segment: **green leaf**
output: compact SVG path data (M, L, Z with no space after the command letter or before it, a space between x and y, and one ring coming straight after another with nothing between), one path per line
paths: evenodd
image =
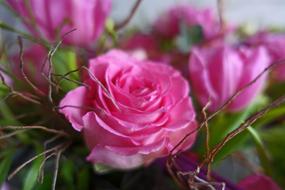
M224 159L227 156L241 148L242 148L248 139L249 137L249 135L247 131L243 131L238 135L233 138L226 144L225 144L221 150L216 156L214 160L215 163L217 163Z
M105 26L105 27L107 34L109 34L111 37L113 41L113 42L115 46L118 42L118 39L117 34L115 28L115 24L113 20L109 19L107 19Z
M258 120L254 125L254 126L259 127L263 126L271 122L280 117L285 115L285 105L278 107L269 111L266 115L266 117L263 117Z
M74 189L74 175L75 171L74 164L71 160L65 160L63 163L61 171L61 176L62 174L63 179L67 185L70 190Z
M39 169L40 166L42 162L42 159L38 159L34 161L32 166L30 168L26 176L24 181L23 190L32 190L35 185L36 185Z
M42 184L38 183L36 185L34 188L34 189L39 190L51 190L53 178L53 174L47 173L44 178L44 180Z
M39 173L40 166L43 161L44 157L42 156L35 160L27 173L24 181L23 190L32 190L36 184L38 175ZM36 145L37 152L41 152L43 148L38 145Z
M93 167L95 172L99 174L104 174L108 173L114 169L106 165L102 164L94 164Z
M285 188L284 174L285 168L285 161L284 163L285 157L284 151L285 139L285 126L283 125L284 126L274 127L276 128L267 129L259 131L262 138L270 155L272 163L270 166L272 169L272 177L280 184Z
M211 148L215 147L215 145L223 140L226 135L240 126L250 115L256 111L261 107L267 103L267 99L261 96L255 101L257 102L252 103L249 107L242 111L234 114L228 113L221 114L217 117L211 122L209 123L210 133L210 146ZM221 150L217 155L214 162L218 162L225 158L225 157L241 148L245 144L249 137L249 136L248 132L242 132L227 143Z
M1 101L3 102L0 101L0 113L1 117L2 117L0 121L0 125L19 125L19 123L15 118L13 114L10 109L5 102Z
M88 168L84 168L80 171L79 172L77 176L78 181L77 185L77 189L89 189L89 185L90 181L89 171Z
M247 130L251 136L255 143L257 152L258 154L259 159L264 170L267 175L269 175L273 172L271 172L270 161L266 148L263 143L262 139L257 130L256 131L253 127L249 126L247 129Z
M12 162L12 158L14 151L15 150L10 150L5 153L7 154L4 154L4 158L5 159L1 160L0 165L0 185L1 187L1 183L2 185L6 179L8 173Z
M79 71L75 71L78 68L78 65L76 55L74 51L68 50L58 50L55 54L53 58L53 62L55 70L55 73L61 75L64 75L71 71L73 71L75 72L73 72L66 76L66 79L62 79L60 82L60 85L64 91L68 91L78 86L78 84L74 82L70 81L73 80L78 81L80 77L79 76ZM60 76L56 77L60 80Z

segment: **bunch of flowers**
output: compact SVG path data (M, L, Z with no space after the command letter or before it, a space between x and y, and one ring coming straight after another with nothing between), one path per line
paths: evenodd
M249 33L241 26L234 26L225 22L220 8L219 17L210 9L199 9L187 4L175 6L166 11L146 30L134 30L126 27L142 1L138 0L124 21L119 22L111 20L112 0L29 0L25 1L13 0L5 0L1 4L17 16L25 28L16 28L1 21L0 26L3 30L7 30L17 38L4 39L0 52L0 98L0 188L5 189L43 190L48 189L98 189L102 190L119 189L161 189L165 190L184 189L241 190L256 189L263 190L279 190L284 187L285 155L283 151L285 130L281 127L284 123L285 105L284 87L285 71L285 33L266 30ZM233 163L238 169L231 168Z

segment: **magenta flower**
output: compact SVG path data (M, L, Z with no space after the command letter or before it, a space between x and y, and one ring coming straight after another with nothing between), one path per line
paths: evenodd
M94 59L91 59L89 63L89 75L85 81L88 87L81 86L69 92L60 102L61 111L77 131L82 131L86 142L91 152L87 159L92 162L108 165L115 168L124 169L134 168L144 164L148 164L158 157L162 157L168 155L173 148L185 135L196 128L195 114L189 94L189 87L187 81L183 78L179 72L167 65L149 61L137 59L119 50L113 50ZM179 149L186 150L193 144L196 135L194 133Z
M263 175L252 175L247 177L241 181L240 181L238 185L241 189L242 190L255 190L253 189L260 190L281 190L281 189L270 177Z
M201 26L205 37L207 38L212 37L218 33L219 31L219 25L215 18L213 13L211 9L203 9L199 10L191 6L187 5L178 5L176 6L171 8L159 17L157 21L156 21L154 25L155 31L163 36L168 37L174 37L178 35L180 31L180 26L182 22L187 25L186 26L190 27L197 26L197 25Z
M193 48L191 54L189 62L189 68L191 84L198 99L202 105L206 105L209 100L211 103L210 110L215 111L227 101L231 96L250 82L268 66L270 62L270 58L265 48L264 47L250 48L240 46L236 48L223 44L217 45L200 48ZM266 78L266 74L261 77L253 84L244 91L227 107L229 111L238 111L249 105L262 90L265 84Z
M274 62L285 59L285 34L281 34L265 32L260 32L248 39L247 42L248 43L252 45L263 45L267 48L272 59L272 62ZM284 64L276 66L273 70L273 74L275 79L283 81L284 79L285 81L285 64Z
M111 7L111 0L87 0L83 1L75 0L31 0L27 1L7 0L10 5L22 18L26 26L32 33L38 37L41 37L45 39L54 41L59 39L66 33L74 29L77 30L66 36L64 43L65 42L72 45L91 46L98 38L104 28L106 18L110 11Z

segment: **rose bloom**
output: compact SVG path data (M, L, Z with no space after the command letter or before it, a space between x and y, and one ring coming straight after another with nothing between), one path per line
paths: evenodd
M256 174L247 177L241 181L240 181L238 185L241 189L242 190L255 190L253 189L260 190L281 190L281 189L270 177L260 174Z
M76 130L82 132L86 142L91 152L87 159L95 164L99 163L120 169L129 169L148 164L158 157L166 156L186 134L195 130L197 126L195 119L195 114L189 94L189 87L187 82L178 71L165 64L138 59L120 50L114 50L89 61L89 74L85 81L87 87L81 86L69 92L60 102L60 111L69 121ZM183 150L188 149L193 143L196 136L194 132L178 149Z
M209 108L211 111L215 111L225 103L230 97L257 77L270 63L270 58L265 48L263 47L250 48L242 46L234 47L224 44L215 44L215 45L203 47L197 47L192 49L189 61L189 65L190 81L195 94L202 105L206 105L210 100L211 104ZM233 102L227 106L228 111L239 111L248 106L261 91L265 85L267 75L265 72L256 82L251 85L233 100Z
M260 32L246 40L251 45L263 45L267 48L272 59L272 62L280 61L285 59L285 34L279 33ZM285 63L281 64L274 67L273 72L274 78L278 80L283 81L285 80Z
M215 35L219 32L219 25L215 18L215 14L214 16L212 9L202 9L200 10L189 5L178 5L173 7L172 7L160 16L154 24L154 28L156 32L168 38L171 38L177 36L180 32L180 27L181 23L184 23L187 27L200 26L202 27L203 35L207 38L213 37Z
M53 41L58 39L71 30L76 29L76 31L71 32L64 38L64 42L74 45L89 46L97 39L104 29L106 18L111 9L111 0L87 0L83 1L77 0L31 0L27 1L11 0L7 0L8 4L20 15L24 23L31 32L38 37Z

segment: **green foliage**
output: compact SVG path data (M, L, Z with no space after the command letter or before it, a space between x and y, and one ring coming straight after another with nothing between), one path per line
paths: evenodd
M189 27L184 23L182 22L180 26L180 31L181 31L179 36L176 40L176 44L179 50L183 52L188 53L193 45L200 43L204 38L204 36L202 28L200 25Z
M32 190L35 185L36 185L37 181L38 174L40 166L43 160L43 158L37 158L39 159L35 160L30 168L27 173L24 181L23 190Z
M270 166L272 169L272 175L277 182L278 182L285 188L284 174L285 168L285 161L284 163L285 157L284 151L285 147L284 148L285 140L285 125L273 128L272 128L265 130L260 131L261 135L262 138L266 145L267 150L270 154L272 160L272 164Z
M90 179L90 172L89 174L88 168L82 168L77 175L77 189L89 189Z
M261 165L264 170L264 171L267 175L271 175L272 171L271 170L269 156L267 152L266 147L265 147L262 139L260 135L259 136L259 132L252 127L251 126L247 128L247 130L251 136L253 140L255 143L255 145L257 152Z
M13 157L14 151L14 149L9 149L8 151L4 151L2 156L3 158L1 159L0 166L0 187L6 179L8 172L9 172Z
M65 160L62 165L61 174L62 178L66 185L67 189L71 190L75 189L74 179L75 171L74 163L70 160Z
M78 64L75 52L70 50L57 50L53 58L53 64L55 69L55 73L58 75L57 79L60 80L60 86L64 91L68 91L78 86L79 85L75 82L73 81L79 81L80 77L79 76L79 71L76 71L78 68ZM71 71L74 71L67 75L66 78L62 78L61 76L66 74Z
M247 108L237 113L221 113L214 118L209 122L210 139L209 146L211 149L213 148L226 137L226 135L239 127L251 114L256 112L262 107L268 103L268 100L264 97L260 97ZM229 142L225 144L221 150L217 155L214 160L215 164L219 162L232 153L247 145L246 143L249 139L250 135L249 135L248 131L245 131L232 138ZM204 143L199 146L203 146L202 148L198 148L201 155L206 155L205 143ZM203 141L205 141L205 135L203 135Z

